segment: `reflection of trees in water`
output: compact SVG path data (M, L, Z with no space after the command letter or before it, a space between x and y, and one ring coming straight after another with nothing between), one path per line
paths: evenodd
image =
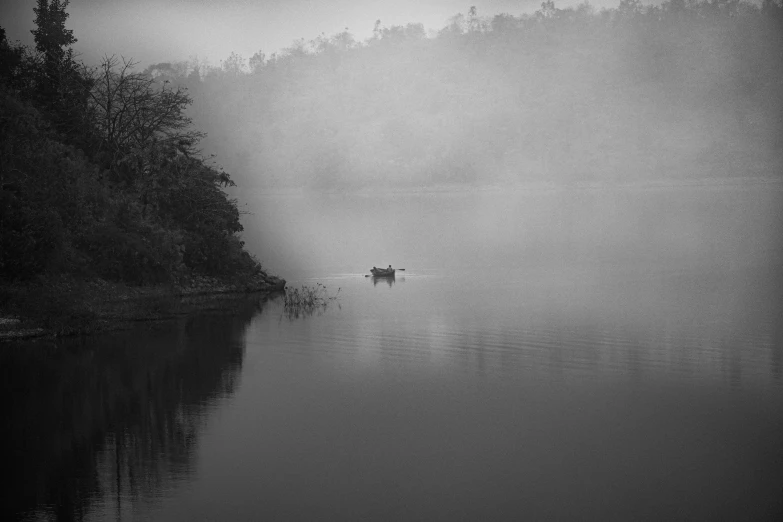
M430 350L434 346L440 357L460 364L481 375L504 372L527 371L558 375L581 374L625 375L633 380L652 375L677 375L684 378L721 380L735 387L763 387L780 382L783 369L783 277L779 270L750 269L731 273L689 273L663 278L653 278L606 292L604 299L569 299L538 308L530 307L527 314L513 317L500 310L496 316L482 312L428 321L417 338L424 339L418 345L410 344L411 350ZM399 349L399 336L381 336L380 349L390 354Z
M517 328L506 324L498 328L488 328L465 317L453 331L422 332L419 344L408 343L404 358L413 359L419 352L431 354L431 347L435 346L439 356L482 375L522 371L563 376L571 374L600 375L625 375L633 380L656 374L678 375L684 378L723 380L734 387L768 386L773 381L780 382L783 364L783 320L772 322L761 318L748 324L738 321L713 330L708 326L695 326L684 320L675 323L625 324L578 322L564 323L560 317L554 316L548 321L544 320ZM382 356L401 357L400 336L386 333L379 336L379 349Z
M0 375L4 388L3 450L7 453L3 468L10 481L2 509L17 517L34 512L55 520L81 519L95 502L114 503L121 510L120 498L154 498L171 481L188 475L192 471L194 450L198 440L206 406L215 399L232 395L237 388L243 356L243 332L256 310L256 304L244 302L229 316L195 316L142 331L123 332L67 341L53 345L5 346L0 355Z

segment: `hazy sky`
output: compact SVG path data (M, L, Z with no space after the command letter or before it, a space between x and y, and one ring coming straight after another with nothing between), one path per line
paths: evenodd
M142 66L157 62L182 60L195 56L215 64L235 51L247 59L260 49L268 55L290 45L297 38L313 39L323 32L329 35L343 31L347 27L360 41L371 34L375 20L380 19L383 25L405 24L411 22L422 22L427 30L443 28L450 17L459 12L465 13L474 4L482 17L504 12L516 15L537 10L543 0L237 0L70 0L68 25L78 40L75 47L85 61L93 62L105 54L123 55L141 62ZM37 0L0 0L0 25L6 29L9 39L32 45L33 9ZM595 0L590 3L596 7L615 7L620 0ZM559 0L555 5L562 8L577 4L582 0Z

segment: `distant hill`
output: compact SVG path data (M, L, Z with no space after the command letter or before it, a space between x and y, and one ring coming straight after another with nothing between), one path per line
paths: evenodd
M193 63L165 64L151 67L149 72L187 87L195 102L188 113L209 136L202 144L246 187L358 188L371 186L418 187L444 184L631 182L678 179L778 177L783 170L783 104L780 87L783 83L783 11L780 2L765 1L762 7L739 1L671 1L648 7L635 0L625 0L615 9L596 11L587 4L560 10L549 0L534 15L481 17L475 10L457 16L434 37L427 37L421 25L377 27L372 38L357 43L349 33L296 42L282 53L267 57L258 53L248 63L235 54L215 68Z

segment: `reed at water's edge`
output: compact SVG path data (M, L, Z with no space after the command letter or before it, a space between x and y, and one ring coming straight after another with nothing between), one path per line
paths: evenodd
M337 300L340 291L339 287L334 296L329 296L327 290L326 286L317 282L315 287L303 285L299 288L286 288L284 298L284 310L289 319L297 318L301 315L308 316L314 313L324 311L327 307L329 302Z

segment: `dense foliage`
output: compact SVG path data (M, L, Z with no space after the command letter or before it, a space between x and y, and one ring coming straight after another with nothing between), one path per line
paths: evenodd
M586 3L563 10L548 0L535 13L517 16L505 14L483 19L475 8L456 16L441 31L427 35L421 25L385 27L378 21L372 38L359 43L348 33L296 42L288 49L268 57L259 51L247 63L234 53L217 68L194 62L155 65L149 72L179 85L187 85L195 100L190 112L197 125L209 133L204 149L219 154L228 169L246 174L241 185L326 188L371 186L381 184L416 186L450 183L629 183L678 180L777 177L783 172L783 88L783 9L779 0L766 0L759 5L736 0L669 0L659 5L644 5L638 0L622 0L617 8L598 11Z
M0 283L29 280L39 276L76 275L134 284L183 283L195 275L228 276L257 273L261 266L245 251L238 235L242 230L237 204L225 195L224 188L233 184L228 174L206 162L195 149L203 134L192 129L185 110L191 100L184 87L173 87L146 74L132 72L133 64L108 58L94 70L76 62L69 47L75 40L65 25L67 0L39 0L36 9L35 50L7 42L4 31L0 32L0 183Z

